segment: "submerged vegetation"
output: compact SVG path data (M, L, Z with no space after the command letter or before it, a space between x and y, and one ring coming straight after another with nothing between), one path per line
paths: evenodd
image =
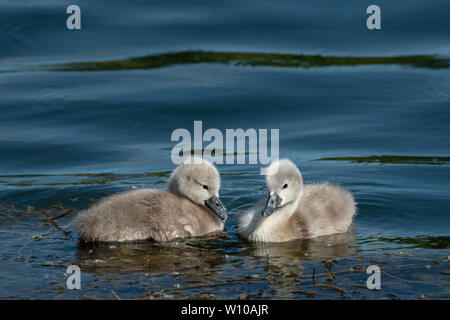
M346 57L314 55L292 54L240 52L187 51L177 52L163 53L125 59L104 61L96 61L74 62L67 63L42 65L36 68L39 71L103 71L159 68L183 64L192 64L207 63L222 64L240 66L250 66L254 67L259 66L284 67L315 68L321 67L342 66L383 65L399 65L419 68L442 69L450 67L450 58L433 55L417 55L385 57Z
M55 174L34 174L12 175L0 175L0 185L19 187L48 186L90 185L104 185L112 183L116 183L126 185L131 185L144 184L148 182L148 179L153 179L152 182L156 184L165 183L171 172L169 171L162 171L160 172L128 173L77 173Z
M428 249L450 249L450 236L416 236L414 237L394 237L390 238L386 237L371 237L367 239L360 239L361 243L367 244L368 243L392 243L402 247L402 248L413 249L417 248ZM386 246L383 250L388 250L393 249Z
M450 157L444 157L422 156L412 156L390 155L382 155L380 156L362 156L340 157L331 157L316 159L313 161L349 161L355 163L369 163L392 164L420 164L437 165L441 165L450 164Z
M397 244L403 245L407 245L411 248L437 249L450 249L450 236L440 236L436 237L424 236L418 236L416 237L401 237L389 238L381 237L378 239L379 241L390 242Z

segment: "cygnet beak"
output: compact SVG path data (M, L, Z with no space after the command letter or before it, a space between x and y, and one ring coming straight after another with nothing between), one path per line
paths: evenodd
M224 222L227 220L227 211L226 209L218 197L214 196L212 196L212 197L205 201L205 205L211 210Z
M268 194L268 198L265 207L262 212L262 216L265 218L266 218L273 214L273 213L281 203L282 202L282 198L279 197L278 194L274 193L272 195Z

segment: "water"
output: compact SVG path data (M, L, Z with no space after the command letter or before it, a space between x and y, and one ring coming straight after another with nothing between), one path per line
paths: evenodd
M367 2L316 1L298 2L224 1L212 4L208 1L107 1L77 1L82 11L82 31L67 31L65 7L57 1L5 1L0 1L0 214L0 297L42 299L115 298L113 292L122 298L166 298L399 299L449 299L450 227L449 209L450 90L449 55L450 7L446 1L378 1L382 11L382 31L368 31L365 26ZM280 128L280 156L291 158L301 169L306 182L332 181L353 192L359 207L352 229L346 234L290 243L255 246L236 237L239 216L265 194L263 178L257 165L222 165L222 198L230 213L225 234L210 238L185 240L169 244L140 243L81 245L71 224L75 212L56 220L56 226L43 218L88 207L94 200L130 188L165 188L169 174L174 167L170 160L172 130L179 128L193 129L193 120L203 120L203 128ZM367 290L365 269L374 263L382 268L381 291ZM82 290L67 290L65 271L70 264L81 265ZM332 283L345 293L313 285ZM330 283L328 271L335 277Z

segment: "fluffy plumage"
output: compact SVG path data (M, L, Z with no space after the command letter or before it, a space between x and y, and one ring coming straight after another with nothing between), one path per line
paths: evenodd
M356 211L356 204L351 193L339 187L324 183L303 185L303 180L300 172L292 161L284 159L269 165L266 178L268 191L268 199L257 204L242 217L238 231L240 235L252 241L275 242L282 242L297 239L303 239L338 233L346 232ZM264 218L263 213L268 212L267 208L270 204L270 200L276 197L281 201L272 214Z
M84 241L125 241L150 239L158 241L167 241L177 238L199 236L222 231L224 227L225 221L221 219L210 209L205 205L205 201L213 197L219 197L220 177L216 168L208 162L200 159L198 164L193 164L190 158L173 172L170 178L168 191L153 189L144 189L129 191L117 194L104 199L90 208L79 213L75 221L75 226Z

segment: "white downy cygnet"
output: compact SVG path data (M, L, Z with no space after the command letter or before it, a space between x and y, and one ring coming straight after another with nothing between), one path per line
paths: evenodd
M75 226L83 241L126 241L150 239L157 241L168 241L178 238L206 235L223 231L227 216L227 211L219 199L220 177L217 169L210 163L200 158L188 158L185 162L174 170L169 179L168 190L144 189L129 191L114 195L102 200L88 209L79 213L75 221Z
M271 164L267 169L266 179L268 192L268 199L261 202L244 214L241 220L238 232L241 236L252 241L271 242L283 242L298 239L314 238L319 236L345 232L352 223L352 219L356 211L356 205L353 197L350 192L327 183L321 183L304 185L301 173L294 163L286 158Z

